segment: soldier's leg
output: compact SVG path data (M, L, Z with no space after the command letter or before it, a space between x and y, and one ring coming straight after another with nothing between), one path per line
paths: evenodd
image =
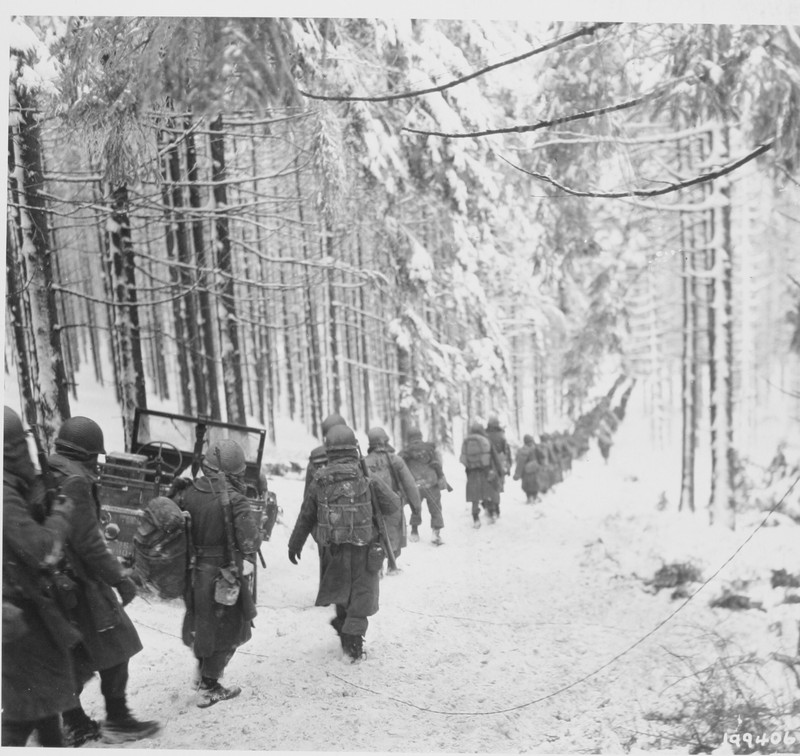
M201 675L200 690L200 699L196 705L200 708L206 708L220 701L229 700L239 695L242 689L238 686L224 686L218 681L233 656L236 649L225 649L200 659L200 671Z
M336 604L335 607L336 611L336 615L330 622L331 625L340 637L347 613L345 605Z
M26 721L28 722L19 722L9 721L4 718L2 721L2 730L1 743L3 747L24 747L31 733L33 732L36 722Z
M148 737L158 731L160 724L154 720L140 721L130 711L127 704L126 694L129 677L128 660L117 665L100 671L100 689L105 701L107 717L103 724L104 735L112 742L123 742L136 740Z
M58 714L38 720L36 724L37 737L41 747L64 747L62 735L61 724Z
M441 491L437 488L426 489L426 499L429 512L431 519L431 529L440 529L444 527L441 499Z
M368 625L368 619L365 617L361 617L348 614L344 624L341 636L342 649L354 662L365 656L363 645L364 638Z
M235 653L235 649L226 649L221 651L217 651L210 655L200 659L200 672L202 680L215 682L219 680L222 676L226 667Z

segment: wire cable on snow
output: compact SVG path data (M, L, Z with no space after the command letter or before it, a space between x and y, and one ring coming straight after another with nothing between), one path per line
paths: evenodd
M767 513L762 520L711 576L707 579L673 611L643 636L596 669L577 679L549 693L527 702L502 709L486 711L450 711L428 708L394 696L383 694L352 682L330 671L325 673L354 687L376 695L381 695L390 700L428 713L453 716L479 716L503 714L526 708L557 696L581 684L614 664L643 643L674 618L691 601L735 558L760 529L764 527L770 516L778 510L800 480L799 474L783 496Z

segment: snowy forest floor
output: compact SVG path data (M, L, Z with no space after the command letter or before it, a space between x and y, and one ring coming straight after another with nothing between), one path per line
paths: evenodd
M716 749L724 732L743 731L769 735L778 722L800 733L796 679L787 666L770 658L771 653L796 654L799 604L783 604L788 591L768 586L771 568L798 574L797 527L784 519L778 527L763 527L691 601L670 599L671 589L648 593L645 583L665 561L693 561L707 580L746 540L754 526L742 525L734 532L706 527L703 513L693 516L658 510L661 478L658 455L646 456L632 420L620 425L609 465L604 465L595 448L539 504L527 505L517 482L507 481L499 521L474 531L464 495L464 475L455 458L446 459L446 471L455 491L444 495L444 546L432 546L426 512L419 543L410 543L399 558L402 574L381 580L380 612L371 619L366 642L368 658L357 665L345 661L329 621L334 610L314 607L318 569L316 546L310 538L298 567L288 563L286 544L300 506L302 476L272 479L283 514L263 552L268 566L259 576L258 608L253 637L233 658L224 681L242 686L241 697L203 710L195 707L193 656L179 641L182 602L138 598L129 607L145 648L131 663L130 704L139 717L161 719L164 728L155 738L129 745L136 748L298 751L618 753L643 749L690 753L698 741ZM760 601L765 610L732 611L708 606L727 586ZM88 684L83 703L94 717L104 716L96 678Z

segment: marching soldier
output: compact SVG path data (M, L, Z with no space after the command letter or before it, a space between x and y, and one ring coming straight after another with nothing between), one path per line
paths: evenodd
M372 477L378 477L393 491L400 497L401 505L396 515L385 518L387 528L395 557L399 556L401 549L407 545L407 527L404 510L405 502L410 505L412 512L412 520L419 520L421 504L416 482L402 458L395 454L385 430L379 426L368 430L368 453L366 457L367 466ZM388 574L400 572L389 567ZM437 532L434 539L438 539Z
M323 564L315 606L336 605L336 615L330 623L339 635L343 651L355 662L365 656L363 645L369 617L378 612L380 574L385 554L380 543L376 517L393 516L399 508L399 499L381 480L369 478L359 458L357 441L353 430L342 424L329 429L325 439L327 465L315 473L308 487L288 545L289 560L296 565L308 536L315 527L318 544L323 548Z
M423 441L420 429L413 428L408 431L408 445L398 454L406 463L418 488L420 500L426 500L430 516L433 544L442 544L441 531L444 526L442 511L441 490L452 490L444 476L441 456L433 443ZM418 527L421 523L421 512L419 509L411 515L411 528L410 541L419 541Z

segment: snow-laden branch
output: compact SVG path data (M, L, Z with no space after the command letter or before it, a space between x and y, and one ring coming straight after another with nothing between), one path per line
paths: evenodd
M672 183L658 189L646 190L634 190L619 192L598 192L578 190L566 186L547 175L525 169L500 156L507 164L516 169L539 180L549 183L568 194L573 196L612 199L617 199L631 197L649 197L660 196L715 179L730 173L771 149L774 145L774 140L761 145L743 157L716 170L701 174L685 181Z
M630 109L664 94L678 84L685 83L698 77L692 76L679 78L659 86L644 94L632 99L616 104L593 109L534 123L479 131L455 133L432 131L403 127L403 131L429 136L436 136L446 138L474 138L504 134L519 133L529 133L566 123L592 118L598 116Z
M467 75L443 84L427 88L392 94L377 96L360 96L324 95L297 90L303 95L311 99L326 101L343 102L385 102L416 97L443 91L484 75L505 66L511 65L541 53L546 52L579 37L590 35L602 29L619 25L621 22L600 22L588 27L584 27L525 53L486 67Z

